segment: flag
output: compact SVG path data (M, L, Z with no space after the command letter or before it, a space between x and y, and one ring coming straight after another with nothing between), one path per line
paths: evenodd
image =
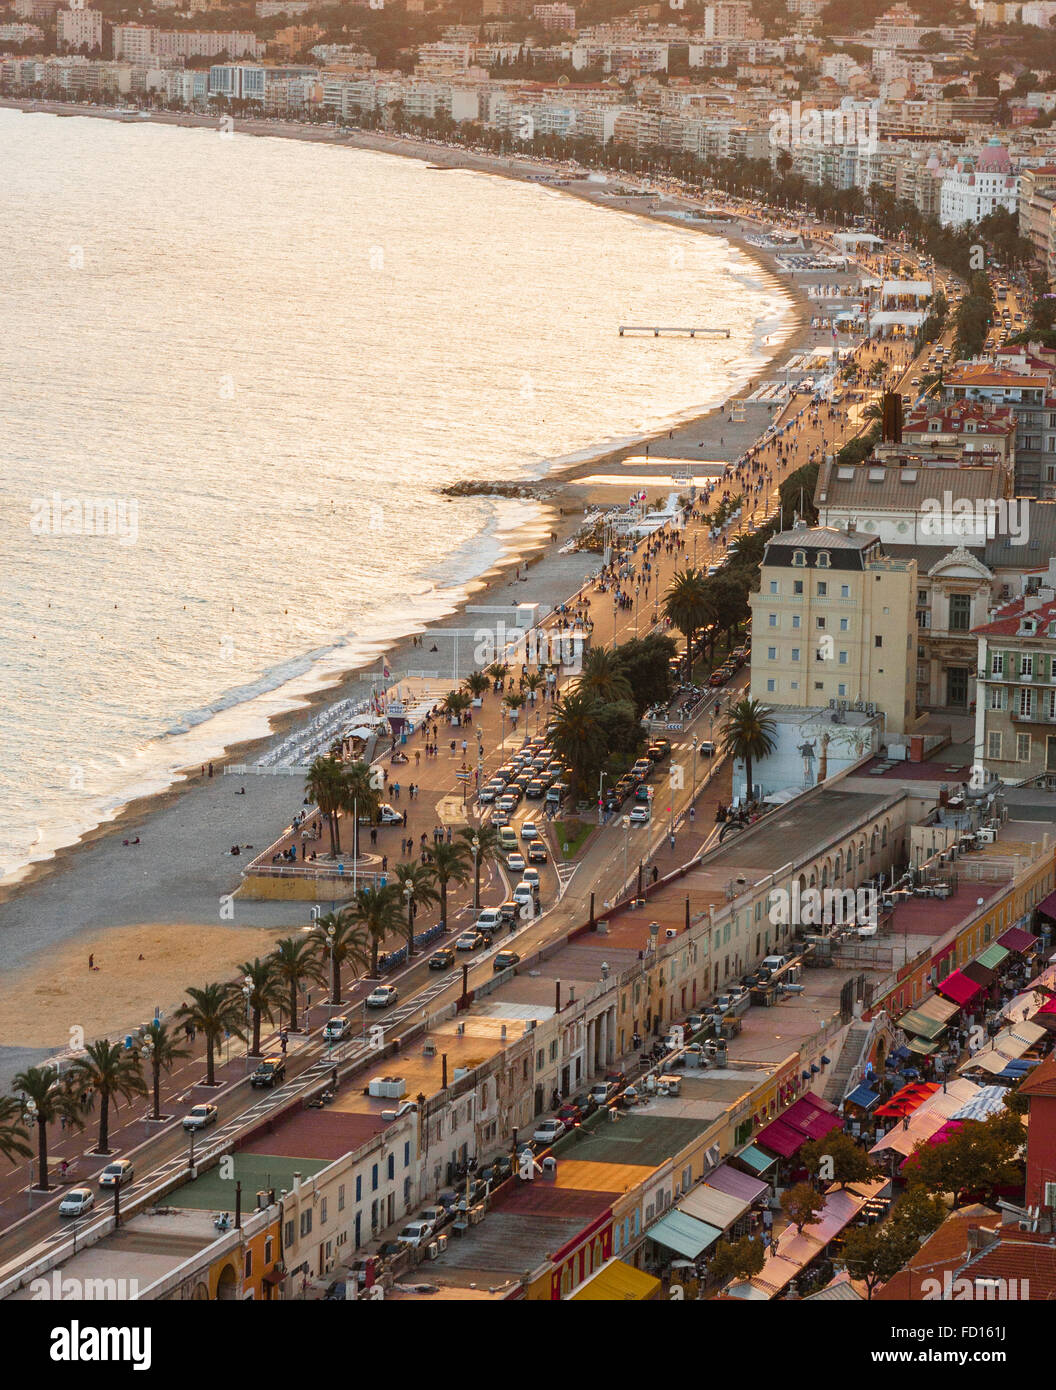
M387 659L383 659L383 671L382 673L384 678L389 678L391 675L391 671Z

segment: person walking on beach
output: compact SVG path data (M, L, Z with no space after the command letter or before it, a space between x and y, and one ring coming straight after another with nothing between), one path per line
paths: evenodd
M94 970L94 952L88 956L88 967L89 971Z

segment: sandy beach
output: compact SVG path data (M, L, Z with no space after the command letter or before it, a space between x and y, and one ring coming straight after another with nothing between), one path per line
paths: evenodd
M295 776L221 776L223 765L250 763L333 701L370 693L362 671L352 671L304 699L300 707L274 719L270 736L230 747L213 761L218 775L202 777L196 767L166 793L126 806L116 817L0 889L0 927L5 971L0 989L0 1072L3 1076L67 1042L71 1027L83 1027L88 1037L119 1033L178 1002L187 984L231 975L239 961L266 951L275 935L305 924L305 904L237 902L233 921L225 904L239 883L239 862L229 855L233 842L258 852L272 842L301 804L303 788ZM550 607L567 599L599 565L598 556L583 552L561 553L562 544L580 527L586 506L626 501L629 474L662 481L674 467L734 462L779 413L771 402L750 402L742 422L731 421L727 403L647 442L627 446L553 472L527 489L545 510L528 532L513 538L502 561L467 588L465 602L512 603L530 600ZM470 154L422 141L268 122L237 122L244 133L349 144L524 180L543 166ZM693 226L704 235L718 235L736 246L796 303L794 318L755 377L755 384L812 337L809 323L814 307L800 286L776 268L773 256L726 230ZM587 184L559 191L644 216L670 216L650 210L644 198L616 199ZM452 659L439 635L465 621L460 606L428 630L440 650L427 660L444 672ZM408 635L386 653L393 673L424 663ZM3 101L9 106L104 117L99 109ZM216 125L212 118L163 113L155 118L173 124ZM101 964L97 974L85 968L90 951Z

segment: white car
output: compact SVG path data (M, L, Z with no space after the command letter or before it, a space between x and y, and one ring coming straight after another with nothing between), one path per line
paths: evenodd
M640 805L635 807L630 813L630 824L635 825L639 825L648 824L650 820L650 811L648 806Z
M530 867L525 867L522 873L521 881L529 884L537 891L539 890L541 883L540 873L537 869Z
M329 1019L323 1029L323 1038L329 1042L339 1041L346 1036L351 1027L351 1020L344 1016L336 1016Z
M134 1172L134 1165L130 1159L120 1159L112 1162L105 1167L99 1178L100 1187L108 1188L124 1186L132 1181Z
M377 987L369 994L364 1002L367 1007L374 1008L385 1008L396 1002L398 998L398 990L393 986L382 986Z
M206 1103L194 1105L182 1122L184 1130L189 1131L202 1129L214 1123L218 1115L217 1105Z
M562 1134L565 1128L564 1122L556 1118L549 1118L540 1122L533 1134L534 1141L548 1146L555 1142Z
M531 885L522 881L513 889L512 900L517 903L522 907L534 904L534 891Z
M427 1243L433 1235L433 1227L428 1221L420 1220L414 1220L406 1225L398 1234L396 1238L397 1242L408 1245L413 1248L417 1248Z
M455 950L464 952L476 950L482 943L483 938L480 933L475 929L471 929L462 933L455 941Z
M538 829L534 822L526 820L522 825L520 833L522 840L527 841L533 840L539 838L539 834Z
M501 910L497 908L485 908L479 913L476 923L476 930L483 932L488 931L493 933L500 929L503 921Z
M520 872L524 870L526 866L526 862L523 855L519 852L508 854L506 861L507 868L512 871Z
M63 1198L59 1206L59 1215L63 1217L77 1217L87 1214L95 1206L95 1195L89 1187L78 1187L70 1190Z

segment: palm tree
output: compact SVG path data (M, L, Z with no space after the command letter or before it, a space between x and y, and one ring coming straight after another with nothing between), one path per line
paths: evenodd
M598 717L602 704L595 696L574 690L563 695L555 705L549 723L550 741L556 755L570 767L574 784L579 794L586 794L588 775L604 761L606 747L606 736Z
M270 1020L278 1014L284 1001L284 988L276 973L275 957L269 956L262 960L258 957L250 962L243 962L237 967L240 975L240 982L231 984L232 995L236 1001L241 1000L243 1009L250 1012L252 1032L250 1056L259 1056L262 1018L266 1017Z
M467 841L457 840L450 843L439 842L428 848L429 860L434 878L439 890L440 918L441 925L446 929L447 923L447 894L448 884L453 881L459 884L465 883L469 876L469 869L467 863L471 846Z
M483 671L472 671L465 679L463 683L466 689L473 698L481 698L489 691L491 683Z
M173 1017L203 1033L206 1041L206 1086L215 1086L215 1051L226 1033L232 1033L241 1038L245 1037L241 1000L232 995L230 984L215 982L200 988L189 988L185 991L191 1002L180 1005Z
M525 703L525 699L524 695L516 691L512 691L503 696L503 705L509 710L511 721L515 727L519 716L519 712Z
M633 700L633 693L629 682L610 649L598 647L588 652L583 662L583 669L574 686L578 691L595 697L605 703Z
M442 708L447 715L460 721L463 714L471 707L472 697L464 691L450 690L442 702Z
M372 823L377 814L381 799L374 772L368 764L362 761L356 761L343 768L343 791L340 809L349 812L353 825L353 857L359 858L359 820L365 816Z
M414 956L414 918L419 906L438 901L438 892L434 886L435 872L431 865L413 862L396 863L394 872L400 898L406 906L407 920L408 960Z
M508 663L497 661L485 668L485 674L489 676L495 682L503 680L508 673L510 668Z
M476 910L480 904L480 872L485 854L496 851L499 843L499 831L488 821L476 827L466 827L458 832L459 837L464 841L469 852L473 855L473 840L477 840L477 847L474 856L474 890L473 905Z
M340 834L336 815L343 804L345 787L344 770L339 758L332 756L317 756L309 767L305 788L308 799L318 806L320 812L329 823L331 854L335 859L340 852Z
M745 698L730 708L721 729L723 750L734 758L743 759L746 770L746 800L752 800L752 771L753 759L767 756L774 751L776 744L776 724L768 708L755 699Z
M545 685L545 678L541 672L537 671L530 671L525 675L524 685L532 697Z
M318 960L316 943L306 936L281 938L277 943L273 959L276 977L287 992L291 1031L298 1032L297 1015L297 994L303 984L309 982L325 983L325 972Z
M70 1085L89 1092L88 1110L93 1107L95 1095L100 1097L99 1130L95 1153L109 1154L109 1116L111 1101L117 1109L121 1098L130 1101L135 1097L146 1095L148 1089L142 1074L141 1059L136 1051L127 1049L120 1043L111 1044L108 1038L88 1044L83 1053L75 1059L69 1073Z
M0 1153L14 1165L17 1157L32 1157L32 1149L28 1142L28 1134L22 1119L22 1108L17 1100L10 1096L0 1097Z
M162 1071L170 1072L175 1062L191 1055L190 1050L178 1046L174 1037L169 1032L167 1024L159 1019L154 1019L148 1027L142 1045L142 1049L150 1064L152 1075L153 1108L152 1119L161 1120L160 1103L160 1083Z
M321 960L329 959L331 982L331 1005L341 1005L341 971L346 962L361 970L366 969L370 959L369 939L366 931L353 920L346 908L340 912L320 917L313 928L313 935Z
M79 1129L84 1129L79 1098L52 1064L40 1067L31 1067L12 1078L12 1087L24 1096L28 1119L35 1119L37 1126L38 1180L37 1190L48 1191L47 1125L61 1119Z
M380 947L391 932L399 931L402 927L401 908L398 889L395 883L390 882L381 888L367 887L359 889L354 900L347 909L353 921L363 926L368 934L371 952L370 974L376 977L378 973L378 958Z
M676 628L687 638L687 677L692 678L694 637L696 632L707 623L710 615L710 604L708 599L705 573L691 566L675 574L665 594L663 602L665 615Z

